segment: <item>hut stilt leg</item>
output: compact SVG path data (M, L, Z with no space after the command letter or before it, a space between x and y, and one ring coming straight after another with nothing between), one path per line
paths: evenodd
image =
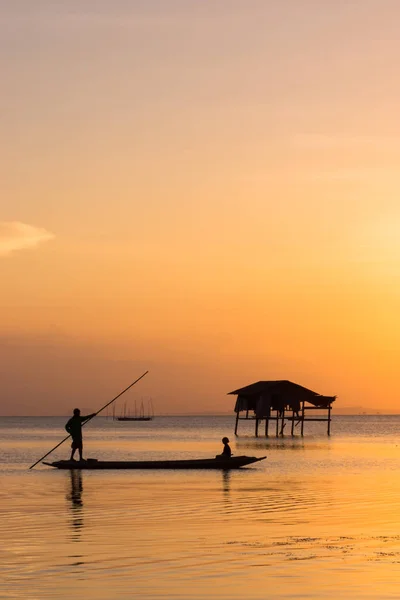
M331 418L331 406L329 403L328 412L328 427L327 432L328 436L330 436L330 432Z
M258 437L258 430L259 424L259 420L260 419L256 418L255 427L255 436Z
M292 416L291 433L292 438L294 435L294 426L295 416L295 412L296 411L292 410Z
M239 416L239 412L237 412L236 416L236 420L234 434L237 435L238 426Z
M265 436L268 437L269 422L269 418L267 417L266 416L265 429Z
M276 414L276 437L280 436L279 435L279 412L277 409Z
M301 434L302 438L304 434L304 419L305 413L304 406L305 402L303 400L302 404L301 421Z
M281 416L281 424L280 435L283 436L284 434L284 428L286 424L285 423L285 409L283 408Z

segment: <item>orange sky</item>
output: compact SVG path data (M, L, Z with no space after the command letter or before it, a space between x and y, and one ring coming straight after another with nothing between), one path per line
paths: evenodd
M290 379L323 394L338 394L338 406L397 410L395 379L400 345L399 301L400 219L398 160L400 149L398 110L400 85L397 73L399 4L390 0L354 2L303 0L221 0L217 3L188 0L43 2L7 1L0 6L2 93L0 100L2 126L0 242L0 361L2 414L67 414L76 405L96 410L148 368L150 372L128 399L152 396L158 413L231 411L234 400L225 393L260 379Z

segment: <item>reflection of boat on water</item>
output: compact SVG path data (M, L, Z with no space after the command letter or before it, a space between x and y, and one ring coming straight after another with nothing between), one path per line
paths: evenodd
M43 462L47 465L60 469L88 469L92 470L109 469L169 469L173 470L180 469L207 469L228 470L237 469L262 460L267 457L234 456L230 458L217 457L212 459L194 459L172 460L136 461L100 461L96 459L90 459L83 461L75 461L63 460L50 463Z
M139 411L137 410L136 401L135 404L135 409L133 414L127 413L126 408L126 402L124 406L124 410L123 414L117 417L116 418L114 414L114 419L120 421L149 421L153 420L154 416L154 411L153 406L151 398L147 404L147 411L146 413L143 401L141 401Z

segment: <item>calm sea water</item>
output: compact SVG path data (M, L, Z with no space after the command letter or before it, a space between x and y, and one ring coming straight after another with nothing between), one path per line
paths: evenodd
M325 424L306 424L304 437L254 438L252 429L241 422L240 437L233 437L234 417L160 417L149 423L117 422L98 417L85 427L85 456L109 459L172 458L212 457L221 450L221 437L229 435L234 453L269 457L264 461L235 472L158 471L72 472L54 470L41 464L31 471L27 468L63 438L66 418L0 418L0 514L1 518L0 575L0 599L55 600L78 598L105 600L137 598L142 599L302 599L306 598L377 599L400 598L400 416L333 417L332 436L327 438ZM49 459L68 458L70 445L65 443Z

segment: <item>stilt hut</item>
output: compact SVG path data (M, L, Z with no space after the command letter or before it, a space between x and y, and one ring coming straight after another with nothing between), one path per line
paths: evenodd
M239 420L255 419L255 435L258 436L260 423L265 419L265 435L269 436L269 425L271 421L276 423L276 435L283 435L283 430L288 422L291 426L291 435L294 435L295 428L300 424L301 437L304 435L304 421L321 421L327 423L327 434L330 436L332 403L336 400L336 396L327 396L319 394L302 386L287 380L280 380L276 381L260 381L230 392L229 395L237 395L235 410L236 414L235 435L237 434Z

